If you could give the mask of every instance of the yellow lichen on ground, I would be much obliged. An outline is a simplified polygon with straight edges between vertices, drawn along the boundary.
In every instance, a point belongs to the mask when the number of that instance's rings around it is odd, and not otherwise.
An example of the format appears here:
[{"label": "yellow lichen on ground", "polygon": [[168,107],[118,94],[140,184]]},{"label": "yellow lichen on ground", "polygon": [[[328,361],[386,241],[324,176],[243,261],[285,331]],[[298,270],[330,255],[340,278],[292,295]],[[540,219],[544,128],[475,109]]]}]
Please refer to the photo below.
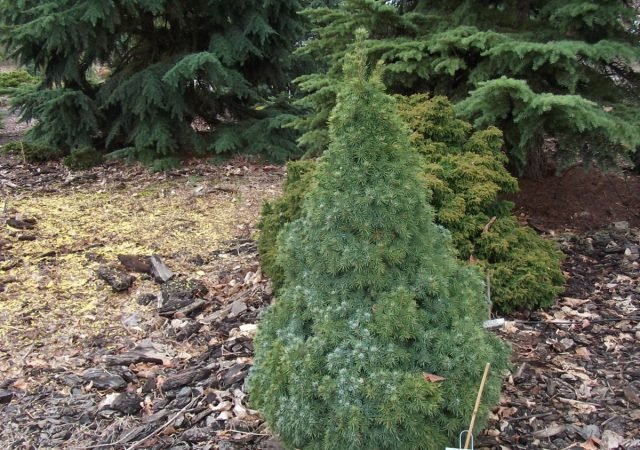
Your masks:
[{"label": "yellow lichen on ground", "polygon": [[[16,349],[32,344],[73,342],[101,335],[124,332],[120,319],[138,310],[133,293],[148,290],[160,290],[151,280],[144,281],[139,276],[129,295],[116,293],[95,275],[101,264],[118,266],[117,254],[149,256],[159,254],[174,272],[188,274],[194,267],[188,260],[197,255],[206,256],[221,246],[222,241],[231,239],[237,231],[237,224],[245,220],[247,211],[239,206],[238,198],[226,193],[212,193],[200,196],[193,195],[192,187],[185,184],[163,182],[133,193],[131,189],[73,190],[52,194],[11,199],[10,207],[21,217],[37,219],[35,230],[25,232],[13,230],[5,224],[0,237],[11,242],[0,271],[6,283],[4,292],[0,293],[0,343],[2,347]],[[23,241],[16,238],[23,234],[33,234],[37,240]]]}]

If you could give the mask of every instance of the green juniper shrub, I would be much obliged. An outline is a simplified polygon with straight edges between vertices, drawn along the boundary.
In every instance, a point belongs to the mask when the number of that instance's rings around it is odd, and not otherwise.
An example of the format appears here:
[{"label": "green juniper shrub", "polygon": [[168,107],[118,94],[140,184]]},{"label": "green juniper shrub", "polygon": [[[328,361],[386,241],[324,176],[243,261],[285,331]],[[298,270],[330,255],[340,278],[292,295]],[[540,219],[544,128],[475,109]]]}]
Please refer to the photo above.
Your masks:
[{"label": "green juniper shrub", "polygon": [[559,265],[563,256],[553,242],[543,239],[528,227],[519,226],[515,217],[498,217],[494,224],[485,232],[479,233],[474,242],[474,251],[479,263],[489,275],[494,306],[498,309],[507,312],[519,309],[547,308],[553,305],[554,300],[564,289],[564,276]]},{"label": "green juniper shrub", "polygon": [[5,72],[0,72],[0,95],[10,95],[17,88],[27,86],[34,86],[40,82],[41,78],[30,74],[29,72],[23,69]]},{"label": "green juniper shrub", "polygon": [[[255,341],[256,356],[249,380],[251,400],[288,448],[335,450],[421,449],[438,450],[457,441],[458,433],[468,426],[485,363],[490,362],[494,367],[487,383],[476,429],[481,429],[491,406],[499,399],[501,374],[507,366],[508,349],[481,326],[487,315],[482,277],[475,269],[454,259],[447,231],[433,222],[433,212],[418,176],[418,157],[409,144],[408,131],[397,115],[394,99],[384,94],[377,73],[367,79],[363,55],[359,51],[345,61],[345,81],[330,120],[330,144],[302,206],[300,218],[286,225],[279,237],[278,260],[284,271],[284,282],[276,302],[263,315]],[[429,375],[444,377],[439,383]]]},{"label": "green juniper shrub", "polygon": [[[423,93],[407,97],[396,96],[400,116],[411,130],[410,139],[412,147],[418,153],[420,166],[419,178],[430,195],[430,201],[435,210],[435,221],[450,232],[459,258],[465,261],[476,260],[489,276],[492,289],[492,300],[496,309],[506,312],[523,308],[531,309],[550,306],[558,294],[563,291],[564,279],[560,266],[562,254],[553,243],[542,238],[526,227],[521,227],[511,216],[513,203],[500,199],[500,195],[517,191],[517,181],[505,169],[506,157],[501,151],[502,140],[500,131],[494,127],[474,132],[471,125],[455,117],[452,105],[446,98],[438,96],[430,98]],[[285,224],[300,218],[302,202],[311,185],[317,163],[311,159],[290,164],[282,198],[264,207],[260,224],[259,248],[264,272],[272,278],[276,291],[283,285],[283,270],[275,257],[277,253],[277,236]]]},{"label": "green juniper shrub", "polygon": [[103,163],[104,159],[103,155],[93,148],[89,147],[84,147],[76,149],[72,149],[69,155],[65,156],[62,160],[63,164],[70,169],[75,171],[86,170]]},{"label": "green juniper shrub", "polygon": [[33,163],[55,160],[59,159],[63,157],[63,153],[60,149],[26,141],[13,141],[0,146],[0,153],[9,153],[21,156],[26,162]]},{"label": "green juniper shrub", "polygon": [[407,97],[398,96],[401,116],[410,128],[412,145],[422,157],[422,178],[432,194],[431,202],[436,211],[436,221],[450,231],[459,257],[465,260],[478,260],[489,275],[493,293],[492,300],[496,308],[504,312],[525,308],[551,307],[556,296],[564,290],[564,278],[561,269],[562,254],[553,243],[540,237],[527,227],[521,227],[512,216],[513,203],[500,199],[501,195],[516,192],[518,188],[517,180],[506,170],[507,157],[501,150],[503,146],[502,134],[495,126],[473,132],[471,125],[456,118],[452,104],[444,97],[429,98],[425,93]]},{"label": "green juniper shrub", "polygon": [[284,280],[284,269],[278,264],[277,257],[278,250],[277,239],[278,234],[286,224],[300,218],[301,210],[304,197],[311,187],[316,166],[315,160],[302,160],[288,163],[283,196],[272,203],[268,201],[263,207],[258,227],[261,232],[258,239],[258,247],[262,270],[271,278],[274,289],[279,290]]}]

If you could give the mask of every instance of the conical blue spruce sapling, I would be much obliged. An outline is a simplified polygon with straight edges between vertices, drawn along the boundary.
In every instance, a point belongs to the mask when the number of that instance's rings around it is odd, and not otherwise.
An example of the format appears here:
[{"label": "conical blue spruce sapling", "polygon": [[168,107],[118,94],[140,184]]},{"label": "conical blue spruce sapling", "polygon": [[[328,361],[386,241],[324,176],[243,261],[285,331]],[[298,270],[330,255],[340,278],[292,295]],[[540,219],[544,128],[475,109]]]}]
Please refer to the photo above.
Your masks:
[{"label": "conical blue spruce sapling", "polygon": [[355,450],[416,449],[440,450],[457,441],[458,433],[468,426],[485,364],[492,363],[492,374],[487,383],[479,416],[480,426],[490,408],[499,398],[501,374],[507,364],[508,349],[481,327],[488,313],[481,276],[473,269],[455,261],[447,232],[433,223],[433,213],[417,175],[417,156],[411,149],[407,130],[397,115],[393,98],[385,94],[378,74],[368,77],[364,54],[359,48],[345,60],[345,79],[330,121],[330,146],[320,164],[316,182],[304,202],[302,217],[286,226],[281,233],[278,258],[285,269],[285,283],[276,302],[264,313],[255,342],[256,355],[249,382],[252,403],[263,413],[271,430],[291,449]]}]

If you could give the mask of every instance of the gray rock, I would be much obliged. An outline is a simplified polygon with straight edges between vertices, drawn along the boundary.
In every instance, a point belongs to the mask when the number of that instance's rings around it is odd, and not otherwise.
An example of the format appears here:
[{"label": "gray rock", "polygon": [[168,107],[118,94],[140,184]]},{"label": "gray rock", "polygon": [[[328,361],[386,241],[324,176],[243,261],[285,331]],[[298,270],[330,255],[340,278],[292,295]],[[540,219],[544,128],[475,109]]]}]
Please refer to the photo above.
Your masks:
[{"label": "gray rock", "polygon": [[163,285],[161,290],[163,301],[168,301],[173,298],[193,298],[197,296],[205,295],[208,291],[208,290],[200,280],[188,279],[178,278],[180,279],[173,279]]},{"label": "gray rock", "polygon": [[121,393],[117,395],[111,404],[109,408],[126,415],[132,415],[137,413],[141,408],[142,398],[132,393]]},{"label": "gray rock", "polygon": [[141,305],[145,306],[157,301],[157,294],[146,293],[142,294],[137,297],[137,302],[140,306]]},{"label": "gray rock", "polygon": [[13,397],[13,393],[9,391],[5,390],[0,390],[0,404],[6,404],[10,403]]},{"label": "gray rock", "polygon": [[36,223],[35,219],[22,219],[22,220],[15,218],[10,218],[6,220],[6,224],[13,228],[21,230],[30,230],[35,228]]},{"label": "gray rock", "polygon": [[181,440],[189,442],[202,442],[211,439],[211,432],[205,428],[201,428],[193,427],[195,428],[190,428],[186,430],[182,433]]},{"label": "gray rock", "polygon": [[602,246],[606,246],[611,240],[611,235],[608,231],[601,230],[594,233],[593,232],[592,239],[594,244]]},{"label": "gray rock", "polygon": [[237,316],[243,312],[247,310],[247,306],[245,302],[242,300],[237,300],[231,304],[231,315],[233,316]]},{"label": "gray rock", "polygon": [[219,450],[240,450],[243,448],[240,445],[229,441],[219,441],[218,446]]},{"label": "gray rock", "polygon": [[249,367],[251,367],[247,364],[239,363],[230,368],[224,375],[222,381],[221,385],[224,390],[239,382],[243,380],[247,376]]},{"label": "gray rock", "polygon": [[260,449],[263,450],[285,450],[285,448],[281,442],[274,438],[266,440],[262,444],[261,442]]},{"label": "gray rock", "polygon": [[203,283],[197,280],[189,279],[172,278],[172,279],[163,284],[161,290],[161,305],[158,312],[162,315],[170,315],[188,306],[195,301],[196,297],[206,295],[208,290]]}]

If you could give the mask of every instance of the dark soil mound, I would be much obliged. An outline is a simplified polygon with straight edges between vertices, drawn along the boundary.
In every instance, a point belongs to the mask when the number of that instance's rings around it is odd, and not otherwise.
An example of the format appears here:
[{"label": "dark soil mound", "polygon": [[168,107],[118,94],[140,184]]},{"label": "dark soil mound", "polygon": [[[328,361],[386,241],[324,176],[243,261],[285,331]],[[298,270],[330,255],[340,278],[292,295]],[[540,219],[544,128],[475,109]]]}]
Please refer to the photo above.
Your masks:
[{"label": "dark soil mound", "polygon": [[605,174],[594,169],[588,170],[575,166],[560,176],[550,176],[535,180],[519,180],[520,192],[510,197],[516,204],[517,213],[528,220],[530,224],[539,231],[561,231],[565,229],[576,231],[586,231],[598,229],[618,221],[627,221],[631,227],[640,227],[640,176],[632,174]]}]

